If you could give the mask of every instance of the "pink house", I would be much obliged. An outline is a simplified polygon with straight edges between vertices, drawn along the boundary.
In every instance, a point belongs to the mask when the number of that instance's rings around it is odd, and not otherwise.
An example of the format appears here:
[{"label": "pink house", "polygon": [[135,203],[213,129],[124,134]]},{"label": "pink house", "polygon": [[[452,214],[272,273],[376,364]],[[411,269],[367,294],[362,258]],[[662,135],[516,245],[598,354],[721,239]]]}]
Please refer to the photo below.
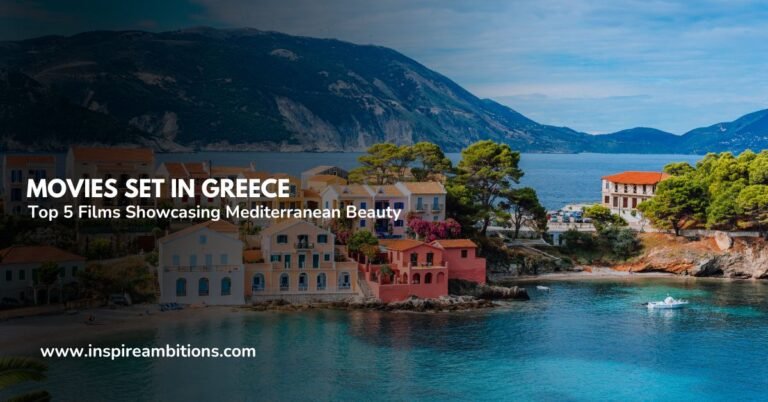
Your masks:
[{"label": "pink house", "polygon": [[[439,248],[420,241],[408,239],[400,240],[382,240],[380,244],[382,249],[382,256],[389,262],[385,264],[377,264],[359,263],[359,276],[366,281],[374,296],[384,302],[400,301],[412,296],[423,298],[436,298],[448,295],[448,268],[443,258],[443,251]],[[381,274],[382,269],[387,265],[392,274]]]},{"label": "pink house", "polygon": [[460,279],[475,282],[481,284],[486,284],[486,262],[485,258],[477,257],[477,245],[469,239],[449,239],[445,240],[434,240],[431,245],[442,250],[444,259],[449,268],[448,274],[450,279]]}]

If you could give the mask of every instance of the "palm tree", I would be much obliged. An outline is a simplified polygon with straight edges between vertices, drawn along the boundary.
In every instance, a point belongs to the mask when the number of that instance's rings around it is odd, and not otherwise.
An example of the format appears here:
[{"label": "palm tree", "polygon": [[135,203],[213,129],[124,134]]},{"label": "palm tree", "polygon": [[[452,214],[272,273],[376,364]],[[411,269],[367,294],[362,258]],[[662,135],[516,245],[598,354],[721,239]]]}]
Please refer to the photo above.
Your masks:
[{"label": "palm tree", "polygon": [[[17,384],[29,381],[40,381],[45,379],[45,373],[49,367],[43,362],[36,359],[25,357],[2,357],[0,360],[0,391]],[[46,391],[38,390],[10,398],[8,401],[21,402],[49,402],[52,396]]]}]

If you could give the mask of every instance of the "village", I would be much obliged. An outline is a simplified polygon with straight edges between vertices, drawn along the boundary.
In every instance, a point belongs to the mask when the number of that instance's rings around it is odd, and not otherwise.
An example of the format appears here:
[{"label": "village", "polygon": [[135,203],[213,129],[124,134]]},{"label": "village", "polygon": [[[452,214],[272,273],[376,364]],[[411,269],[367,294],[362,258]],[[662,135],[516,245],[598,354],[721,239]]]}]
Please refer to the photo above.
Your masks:
[{"label": "village", "polygon": [[[26,198],[27,179],[57,177],[55,155],[6,155],[4,159],[4,181],[3,206],[6,215],[29,215],[31,205],[55,210],[65,205],[86,211],[117,211],[113,216],[138,207],[188,211],[197,221],[171,220],[164,230],[147,226],[116,239],[108,226],[97,232],[77,233],[80,250],[93,249],[92,242],[107,240],[107,248],[119,249],[130,243],[134,254],[157,253],[156,265],[151,267],[157,301],[163,305],[241,305],[276,300],[298,303],[357,299],[397,302],[413,297],[431,299],[449,296],[449,280],[459,280],[482,285],[487,284],[487,265],[474,240],[449,235],[444,238],[421,238],[409,228],[407,218],[438,223],[446,221],[446,190],[440,176],[426,181],[402,181],[381,185],[348,183],[349,172],[337,166],[319,166],[302,172],[300,177],[256,170],[254,166],[211,166],[206,162],[165,162],[156,167],[155,155],[151,149],[129,149],[72,147],[66,156],[66,178],[117,178],[121,192],[128,178],[199,179],[240,179],[277,177],[288,181],[288,198],[250,197],[170,197],[167,187],[156,200],[121,198],[116,199],[79,197],[70,199]],[[78,273],[86,269],[87,257],[50,245],[12,245],[0,251],[1,295],[5,307],[40,304],[42,300],[66,301],[64,287],[78,284]],[[656,184],[668,175],[654,172],[626,172],[601,178],[602,205],[638,224],[637,204],[654,195]],[[526,236],[562,245],[562,234],[569,230],[595,231],[592,225],[580,218],[582,210],[572,207],[572,213],[549,213],[549,233],[530,233]],[[238,210],[309,211],[303,219],[264,214],[231,214],[228,219],[200,219],[202,211]],[[44,264],[58,266],[59,276],[43,284],[36,271]],[[354,211],[344,217],[317,212],[330,210]],[[491,232],[500,236],[510,229],[491,227]],[[362,238],[363,246],[350,246],[355,236]],[[105,217],[93,212],[95,218]]]}]

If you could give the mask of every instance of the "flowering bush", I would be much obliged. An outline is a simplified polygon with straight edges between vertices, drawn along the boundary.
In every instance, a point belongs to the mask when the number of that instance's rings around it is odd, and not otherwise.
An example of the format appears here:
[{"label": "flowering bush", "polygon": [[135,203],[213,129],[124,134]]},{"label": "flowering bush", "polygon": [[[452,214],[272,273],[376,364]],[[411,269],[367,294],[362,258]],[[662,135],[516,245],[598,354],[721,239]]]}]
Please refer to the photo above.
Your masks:
[{"label": "flowering bush", "polygon": [[430,242],[434,240],[456,238],[461,235],[461,225],[453,219],[448,219],[444,221],[432,222],[426,221],[420,218],[413,218],[408,221],[408,226],[411,232],[418,238],[422,239],[427,242]]}]

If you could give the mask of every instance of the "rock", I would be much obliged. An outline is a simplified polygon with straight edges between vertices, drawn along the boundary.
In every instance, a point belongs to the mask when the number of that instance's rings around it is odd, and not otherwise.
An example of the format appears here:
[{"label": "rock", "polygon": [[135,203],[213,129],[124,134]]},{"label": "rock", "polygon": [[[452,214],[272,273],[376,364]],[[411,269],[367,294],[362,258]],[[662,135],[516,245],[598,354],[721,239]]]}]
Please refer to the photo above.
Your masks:
[{"label": "rock", "polygon": [[714,239],[718,248],[722,251],[729,250],[733,245],[733,239],[726,232],[718,231],[714,233]]},{"label": "rock", "polygon": [[720,257],[717,256],[707,260],[702,260],[692,267],[688,273],[693,276],[700,277],[721,276],[723,275],[723,271],[721,267]]}]

